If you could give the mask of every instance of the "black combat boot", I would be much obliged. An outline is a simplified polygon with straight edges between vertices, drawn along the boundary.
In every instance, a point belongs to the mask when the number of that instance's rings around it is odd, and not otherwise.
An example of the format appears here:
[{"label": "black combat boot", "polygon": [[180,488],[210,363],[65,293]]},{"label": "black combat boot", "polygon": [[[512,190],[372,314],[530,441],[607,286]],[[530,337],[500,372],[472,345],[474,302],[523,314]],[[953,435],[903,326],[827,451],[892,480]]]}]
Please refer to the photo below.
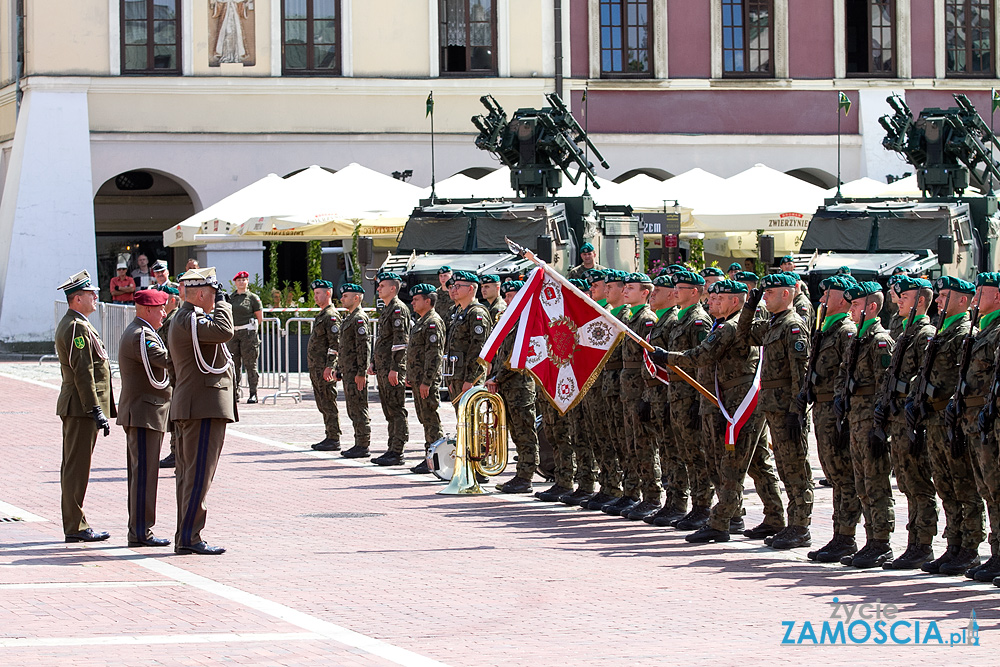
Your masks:
[{"label": "black combat boot", "polygon": [[596,494],[587,500],[581,503],[580,506],[585,509],[592,510],[600,510],[603,505],[616,499],[617,497],[602,491]]},{"label": "black combat boot", "polygon": [[844,557],[857,553],[858,549],[854,536],[838,534],[835,534],[829,543],[817,550],[808,552],[807,557],[811,560],[819,562],[838,562]]},{"label": "black combat boot", "polygon": [[695,531],[707,525],[710,515],[710,508],[703,506],[694,506],[690,512],[684,517],[677,521],[675,528],[680,531]]},{"label": "black combat boot", "polygon": [[561,496],[573,491],[574,490],[557,484],[544,491],[535,492],[535,497],[544,502],[557,502]]},{"label": "black combat boot", "polygon": [[811,545],[811,536],[808,527],[804,526],[788,526],[781,532],[773,536],[770,546],[775,549],[783,550],[801,547],[806,547]]},{"label": "black combat boot", "polygon": [[341,457],[351,459],[360,458],[365,458],[370,456],[369,447],[368,445],[356,445],[341,453]]},{"label": "black combat boot", "polygon": [[316,451],[336,451],[340,450],[341,446],[339,441],[331,438],[325,438],[321,441],[312,445],[311,448]]},{"label": "black combat boot", "polygon": [[416,465],[410,468],[410,472],[416,474],[427,474],[431,472],[430,468],[427,463],[426,458],[424,458]]},{"label": "black combat boot", "polygon": [[691,543],[726,542],[730,540],[730,533],[727,531],[718,530],[710,527],[709,525],[705,525],[694,532],[686,536],[685,540]]},{"label": "black combat boot", "polygon": [[928,573],[938,574],[942,565],[953,559],[957,555],[961,548],[959,544],[950,544],[945,552],[935,560],[924,562],[920,567],[921,570]]},{"label": "black combat boot", "polygon": [[626,513],[622,513],[622,516],[630,520],[640,520],[657,513],[661,508],[658,502],[654,501],[643,501],[634,506]]},{"label": "black combat boot", "polygon": [[743,535],[748,538],[753,539],[764,539],[776,535],[780,532],[785,529],[785,525],[778,525],[767,523],[766,521],[753,528],[744,531]]},{"label": "black combat boot", "polygon": [[939,574],[948,576],[963,575],[966,571],[972,567],[978,566],[982,561],[977,549],[965,548],[960,548],[953,558],[947,562],[940,565],[938,571]]},{"label": "black combat boot", "polygon": [[926,545],[914,543],[910,543],[907,548],[901,556],[890,561],[883,563],[883,569],[890,570],[911,570],[920,569],[922,565],[934,559],[934,555],[930,545]]},{"label": "black combat boot", "polygon": [[249,397],[246,404],[254,404],[258,403],[258,397],[257,399],[256,389],[251,389]]},{"label": "black combat boot", "polygon": [[649,517],[644,517],[644,521],[658,527],[664,527],[671,526],[679,520],[687,515],[687,510],[673,506],[664,506],[661,510]]},{"label": "black combat boot", "polygon": [[581,489],[576,490],[562,495],[558,500],[564,504],[571,506],[578,506],[595,495],[593,491],[588,491]]},{"label": "black combat boot", "polygon": [[173,452],[172,452],[159,461],[159,468],[163,469],[174,468],[175,466],[175,456]]},{"label": "black combat boot", "polygon": [[398,466],[403,464],[403,457],[401,453],[388,451],[378,457],[370,459],[371,463],[381,466]]},{"label": "black combat boot", "polygon": [[891,561],[893,557],[893,553],[888,540],[870,540],[861,551],[853,557],[851,564],[853,567],[861,569],[868,569],[882,566],[886,561]]},{"label": "black combat boot", "polygon": [[745,530],[745,523],[743,517],[738,517],[730,519],[728,532],[729,531],[730,535],[742,535]]},{"label": "black combat boot", "polygon": [[532,492],[532,486],[531,481],[518,477],[514,477],[503,484],[498,488],[501,493],[514,494],[523,494]]},{"label": "black combat boot", "polygon": [[601,511],[612,516],[618,516],[623,509],[629,509],[638,502],[638,501],[627,496],[623,496],[602,506]]},{"label": "black combat boot", "polygon": [[995,554],[982,564],[967,571],[966,576],[969,577],[969,572],[973,573],[971,577],[977,581],[986,582],[990,582],[995,578],[1000,575],[1000,555]]}]

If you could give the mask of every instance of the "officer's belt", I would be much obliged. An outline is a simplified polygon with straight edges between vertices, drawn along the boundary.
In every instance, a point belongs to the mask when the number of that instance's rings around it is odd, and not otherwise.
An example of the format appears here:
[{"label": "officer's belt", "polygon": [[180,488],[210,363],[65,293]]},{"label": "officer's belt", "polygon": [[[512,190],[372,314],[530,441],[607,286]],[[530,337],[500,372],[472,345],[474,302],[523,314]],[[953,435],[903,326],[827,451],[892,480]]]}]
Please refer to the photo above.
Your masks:
[{"label": "officer's belt", "polygon": [[792,382],[792,377],[787,377],[785,378],[781,378],[762,381],[761,386],[762,389],[772,389],[791,386]]},{"label": "officer's belt", "polygon": [[644,365],[640,362],[633,362],[622,362],[622,369],[641,369]]},{"label": "officer's belt", "polygon": [[875,391],[875,385],[867,385],[856,389],[850,394],[853,396],[870,396],[874,395]]},{"label": "officer's belt", "polygon": [[926,406],[927,410],[931,412],[936,412],[941,410],[945,408],[949,402],[951,398],[946,398],[936,401],[927,401]]},{"label": "officer's belt", "polygon": [[682,376],[678,374],[668,370],[666,374],[669,382],[674,383],[681,383],[685,381]]},{"label": "officer's belt", "polygon": [[648,387],[652,387],[661,386],[665,387],[667,386],[658,379],[654,378],[645,378],[645,385]]},{"label": "officer's belt", "polygon": [[724,390],[728,390],[745,383],[752,382],[754,378],[754,375],[745,375],[743,376],[737,377],[727,381],[720,383],[720,388]]},{"label": "officer's belt", "polygon": [[815,403],[824,403],[829,402],[833,400],[835,396],[834,392],[826,393],[816,394]]},{"label": "officer's belt", "polygon": [[234,326],[234,330],[254,330],[258,327],[256,321],[253,321],[245,325],[240,325]]},{"label": "officer's belt", "polygon": [[967,408],[980,407],[984,406],[986,403],[986,396],[972,396],[970,397],[965,397],[964,403]]},{"label": "officer's belt", "polygon": [[622,361],[612,361],[605,364],[604,370],[620,370],[622,367]]}]

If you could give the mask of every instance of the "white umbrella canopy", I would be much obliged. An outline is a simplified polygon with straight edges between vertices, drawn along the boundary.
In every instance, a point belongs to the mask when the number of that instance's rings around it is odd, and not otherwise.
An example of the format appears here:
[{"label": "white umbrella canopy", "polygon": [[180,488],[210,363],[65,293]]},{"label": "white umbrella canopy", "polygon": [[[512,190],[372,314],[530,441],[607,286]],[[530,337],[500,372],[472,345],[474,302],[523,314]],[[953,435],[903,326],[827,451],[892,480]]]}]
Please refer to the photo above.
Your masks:
[{"label": "white umbrella canopy", "polygon": [[[888,186],[884,183],[867,177],[864,177],[859,179],[841,184],[840,190],[843,197],[858,198],[876,197],[881,196],[884,191]],[[837,192],[837,187],[832,187],[825,191],[827,197],[834,197]]]},{"label": "white umbrella canopy", "polygon": [[[459,195],[475,198],[491,199],[508,198],[515,198],[516,194],[510,186],[510,167],[503,166],[470,183],[459,181],[459,191],[464,191],[471,188],[471,194]],[[601,188],[589,187],[589,192],[597,204],[625,204],[624,195],[620,193],[618,184],[601,177],[596,177]],[[584,190],[584,180],[582,176],[574,186],[564,175],[558,197],[573,197],[582,195]],[[451,177],[437,186],[436,193],[438,197],[452,196],[442,194],[441,186],[456,177]],[[425,194],[429,196],[429,189],[424,189]]]},{"label": "white umbrella canopy", "polygon": [[[458,173],[435,184],[434,190],[436,198],[448,198],[452,199],[469,198],[473,198],[477,185],[478,181],[462,173]],[[429,198],[431,193],[431,187],[427,187],[422,190],[422,194],[423,198]]]}]

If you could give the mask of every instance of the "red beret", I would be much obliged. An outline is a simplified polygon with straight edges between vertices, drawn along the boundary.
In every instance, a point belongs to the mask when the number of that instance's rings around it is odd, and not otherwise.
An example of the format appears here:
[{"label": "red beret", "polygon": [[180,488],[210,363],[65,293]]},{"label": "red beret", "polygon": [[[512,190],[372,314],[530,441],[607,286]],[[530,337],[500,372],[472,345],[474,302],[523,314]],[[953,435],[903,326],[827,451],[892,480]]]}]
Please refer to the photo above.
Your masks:
[{"label": "red beret", "polygon": [[249,276],[248,272],[244,271],[240,271],[234,276],[234,280],[242,278],[247,278],[248,280]]},{"label": "red beret", "polygon": [[169,295],[165,292],[153,289],[146,289],[135,292],[134,303],[143,306],[162,306],[167,302]]}]

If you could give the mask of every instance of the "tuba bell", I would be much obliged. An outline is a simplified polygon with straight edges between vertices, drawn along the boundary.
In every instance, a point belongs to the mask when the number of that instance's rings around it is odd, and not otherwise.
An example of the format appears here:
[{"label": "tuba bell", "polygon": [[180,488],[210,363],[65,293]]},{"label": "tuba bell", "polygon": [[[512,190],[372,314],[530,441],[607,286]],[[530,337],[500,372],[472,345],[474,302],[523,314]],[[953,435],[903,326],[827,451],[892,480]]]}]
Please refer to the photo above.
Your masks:
[{"label": "tuba bell", "polygon": [[508,456],[507,430],[504,404],[499,395],[489,393],[482,385],[471,388],[461,396],[458,406],[458,425],[455,452],[455,468],[450,484],[438,493],[446,495],[485,494],[478,481],[478,475],[493,476],[501,474],[507,466]]}]

